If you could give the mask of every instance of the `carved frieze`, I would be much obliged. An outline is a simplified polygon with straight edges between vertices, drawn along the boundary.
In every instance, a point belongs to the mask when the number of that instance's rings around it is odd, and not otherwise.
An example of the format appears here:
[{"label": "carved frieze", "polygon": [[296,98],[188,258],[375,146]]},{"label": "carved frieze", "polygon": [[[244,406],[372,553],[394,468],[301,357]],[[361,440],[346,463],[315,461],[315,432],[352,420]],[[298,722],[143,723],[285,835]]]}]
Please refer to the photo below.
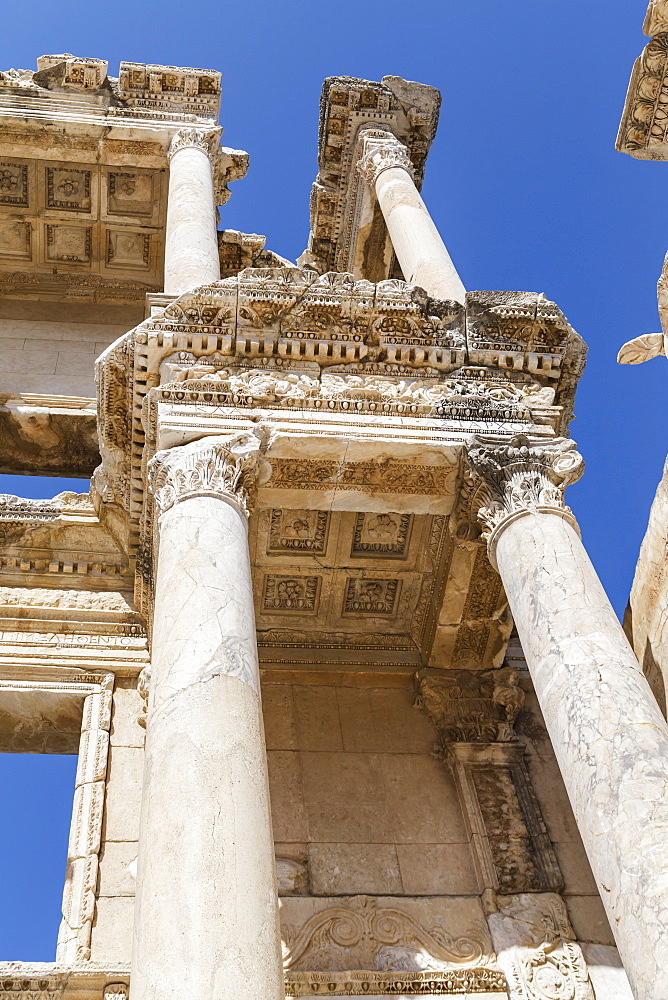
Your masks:
[{"label": "carved frieze", "polygon": [[321,995],[337,996],[438,995],[464,995],[484,994],[486,999],[498,993],[501,1000],[506,997],[506,981],[503,973],[494,969],[482,967],[461,969],[449,969],[445,971],[413,972],[351,972],[333,973],[288,971],[285,975],[286,998],[309,997]]},{"label": "carved frieze", "polygon": [[668,32],[664,29],[650,41],[634,64],[616,143],[616,148],[637,158],[656,160],[665,160],[668,156]]}]

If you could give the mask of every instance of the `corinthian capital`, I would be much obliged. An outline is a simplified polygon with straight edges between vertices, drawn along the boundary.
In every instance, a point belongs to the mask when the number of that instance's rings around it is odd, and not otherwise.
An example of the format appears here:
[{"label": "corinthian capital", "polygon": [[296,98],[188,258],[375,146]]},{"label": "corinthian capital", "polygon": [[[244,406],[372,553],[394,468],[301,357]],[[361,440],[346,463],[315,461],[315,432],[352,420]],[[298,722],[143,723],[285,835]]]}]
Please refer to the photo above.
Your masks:
[{"label": "corinthian capital", "polygon": [[205,153],[213,163],[217,157],[220,138],[222,132],[222,128],[204,128],[192,127],[179,130],[172,138],[168,150],[168,158],[170,162],[174,155],[182,149],[190,147],[199,149]]},{"label": "corinthian capital", "polygon": [[362,155],[358,164],[358,169],[369,185],[373,187],[378,177],[384,170],[396,167],[402,168],[413,177],[414,170],[407,147],[400,143],[392,134],[388,133],[383,137],[374,136],[364,137]]},{"label": "corinthian capital", "polygon": [[480,480],[475,495],[479,508],[477,512],[491,556],[501,529],[518,517],[528,513],[553,513],[575,522],[572,513],[564,502],[564,489],[581,476],[584,464],[573,440],[561,438],[543,443],[533,443],[524,436],[517,436],[506,442],[480,436],[469,439],[466,455],[469,466]]},{"label": "corinthian capital", "polygon": [[153,494],[158,514],[163,514],[176,503],[193,497],[204,496],[213,496],[232,503],[248,516],[253,498],[260,443],[257,437],[249,433],[241,433],[230,437],[208,437],[186,445],[158,452],[148,464],[148,485]]}]

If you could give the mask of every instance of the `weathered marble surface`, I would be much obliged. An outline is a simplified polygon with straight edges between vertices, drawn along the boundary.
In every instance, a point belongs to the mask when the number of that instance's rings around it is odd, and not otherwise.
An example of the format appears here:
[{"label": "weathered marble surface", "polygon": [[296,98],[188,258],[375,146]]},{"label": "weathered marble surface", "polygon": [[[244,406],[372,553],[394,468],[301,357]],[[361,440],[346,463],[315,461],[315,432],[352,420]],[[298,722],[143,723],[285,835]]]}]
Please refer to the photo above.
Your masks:
[{"label": "weathered marble surface", "polygon": [[220,274],[212,166],[208,151],[218,139],[219,130],[205,130],[187,129],[177,134],[170,149],[170,170],[166,230],[164,292],[168,294],[179,294],[192,288],[218,280]]},{"label": "weathered marble surface", "polygon": [[222,996],[273,1000],[283,995],[274,857],[263,732],[260,713],[259,678],[245,517],[236,507],[210,495],[175,503],[161,518],[154,622],[151,702],[148,716],[133,958],[133,994],[136,1000],[179,998],[186,995],[206,1000]]},{"label": "weathered marble surface", "polygon": [[653,1000],[668,993],[668,838],[668,728],[576,532],[564,519],[553,515],[531,513],[511,522],[498,536],[496,558],[545,719],[586,849],[637,1000]]},{"label": "weathered marble surface", "polygon": [[666,548],[668,544],[668,466],[667,462],[651,508],[648,526],[641,547],[624,623],[627,634],[664,716],[666,715],[668,678],[668,563],[666,559]]}]

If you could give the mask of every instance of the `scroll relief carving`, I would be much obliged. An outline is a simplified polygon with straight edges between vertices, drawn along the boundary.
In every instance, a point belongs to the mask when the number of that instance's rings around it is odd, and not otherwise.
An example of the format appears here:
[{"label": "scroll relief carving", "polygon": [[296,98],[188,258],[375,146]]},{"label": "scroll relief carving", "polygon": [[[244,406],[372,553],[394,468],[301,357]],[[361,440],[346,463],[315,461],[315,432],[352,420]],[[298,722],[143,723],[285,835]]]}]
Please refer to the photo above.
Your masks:
[{"label": "scroll relief carving", "polygon": [[158,513],[163,514],[179,501],[198,496],[215,496],[232,502],[248,516],[250,512],[255,485],[255,473],[260,445],[258,437],[243,433],[232,437],[211,437],[180,447],[159,452],[151,460],[148,467],[148,480]]},{"label": "scroll relief carving", "polygon": [[524,691],[519,687],[517,672],[513,667],[507,666],[499,669],[480,672],[465,669],[457,670],[423,670],[416,673],[417,693],[417,706],[424,708],[437,729],[443,748],[452,742],[502,742],[515,740],[514,722],[525,701]]},{"label": "scroll relief carving", "polygon": [[496,912],[487,917],[499,965],[507,977],[509,1000],[594,1000],[594,994],[582,952],[576,941],[563,900],[557,895],[550,893],[532,893],[506,897]]},{"label": "scroll relief carving", "polygon": [[492,559],[494,541],[500,527],[509,520],[529,512],[544,512],[555,513],[567,519],[572,519],[572,512],[564,503],[563,495],[566,487],[577,480],[583,472],[584,464],[574,442],[568,439],[555,439],[547,443],[533,443],[525,436],[517,435],[507,444],[491,438],[474,437],[469,442],[466,454],[469,466],[481,481],[474,498],[479,506],[478,514]]},{"label": "scroll relief carving", "polygon": [[470,936],[453,938],[440,926],[428,931],[409,915],[398,909],[382,907],[373,897],[355,896],[344,905],[323,910],[312,917],[297,932],[289,927],[284,928],[283,968],[290,971],[308,970],[327,971],[365,970],[414,972],[484,964],[490,961],[479,931],[471,931]]}]

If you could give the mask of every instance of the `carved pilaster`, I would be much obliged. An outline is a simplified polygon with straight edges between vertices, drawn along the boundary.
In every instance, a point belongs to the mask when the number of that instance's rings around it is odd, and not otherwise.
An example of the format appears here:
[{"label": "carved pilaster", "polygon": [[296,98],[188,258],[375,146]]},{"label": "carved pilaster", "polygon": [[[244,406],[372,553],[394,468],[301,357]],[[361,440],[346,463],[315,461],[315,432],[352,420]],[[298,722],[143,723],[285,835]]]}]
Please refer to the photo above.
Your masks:
[{"label": "carved pilaster", "polygon": [[376,135],[364,139],[362,154],[358,164],[358,169],[372,189],[380,174],[387,169],[399,167],[414,177],[414,170],[407,147],[397,140],[390,132],[382,137]]},{"label": "carved pilaster", "polygon": [[511,665],[500,669],[481,672],[466,670],[423,670],[416,675],[419,704],[424,707],[438,731],[442,756],[452,770],[469,833],[481,890],[508,892],[537,891],[560,888],[562,878],[532,786],[525,759],[525,748],[515,737],[514,722],[524,703],[524,691],[519,687],[517,673]]},{"label": "carved pilaster", "polygon": [[208,437],[188,445],[158,452],[148,465],[148,485],[153,494],[157,514],[163,514],[176,503],[195,496],[215,496],[235,505],[248,516],[250,512],[255,488],[255,473],[260,444],[258,438],[248,432],[229,437]]},{"label": "carved pilaster", "polygon": [[175,154],[182,149],[190,147],[199,149],[207,155],[213,166],[218,156],[219,141],[222,133],[222,128],[202,128],[192,127],[179,130],[172,138],[169,146],[167,155],[170,162]]},{"label": "carved pilaster", "polygon": [[487,540],[490,559],[494,564],[494,553],[500,532],[511,522],[529,513],[551,513],[566,519],[576,526],[571,510],[565,505],[563,496],[566,486],[576,481],[583,472],[584,464],[574,442],[561,437],[544,443],[531,442],[526,436],[520,435],[506,441],[478,436],[469,439],[466,455],[469,466],[480,480],[474,498],[478,517],[483,528],[483,535]]}]

